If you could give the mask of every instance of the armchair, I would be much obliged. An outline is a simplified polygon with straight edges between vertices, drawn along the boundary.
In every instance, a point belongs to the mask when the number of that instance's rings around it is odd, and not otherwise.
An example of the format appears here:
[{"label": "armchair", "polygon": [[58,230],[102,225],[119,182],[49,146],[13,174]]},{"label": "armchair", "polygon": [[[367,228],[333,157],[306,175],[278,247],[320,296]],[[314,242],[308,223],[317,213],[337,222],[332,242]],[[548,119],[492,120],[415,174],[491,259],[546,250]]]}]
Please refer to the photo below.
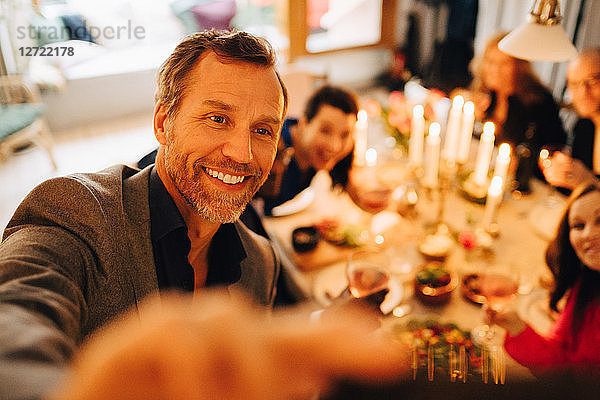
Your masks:
[{"label": "armchair", "polygon": [[0,159],[7,157],[18,147],[31,143],[38,145],[46,150],[53,168],[56,169],[56,163],[52,153],[52,138],[44,118],[44,107],[40,99],[39,93],[35,86],[27,84],[20,75],[0,76]]}]

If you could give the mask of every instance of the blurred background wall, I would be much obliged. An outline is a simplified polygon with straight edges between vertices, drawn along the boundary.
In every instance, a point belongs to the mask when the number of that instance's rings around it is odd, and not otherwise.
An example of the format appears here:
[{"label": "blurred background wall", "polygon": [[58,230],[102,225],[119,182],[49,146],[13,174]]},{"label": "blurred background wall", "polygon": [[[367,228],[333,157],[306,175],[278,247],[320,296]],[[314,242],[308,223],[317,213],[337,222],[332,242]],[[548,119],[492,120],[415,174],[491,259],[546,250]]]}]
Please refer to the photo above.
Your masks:
[{"label": "blurred background wall", "polygon": [[[185,34],[209,27],[228,28],[233,26],[268,38],[278,51],[281,70],[301,69],[326,78],[332,83],[359,89],[382,85],[390,89],[400,88],[408,78],[419,78],[427,85],[446,90],[469,83],[469,62],[481,49],[487,37],[500,30],[510,30],[524,21],[533,1],[517,0],[156,0],[107,0],[100,2],[93,0],[0,0],[0,74],[24,74],[41,90],[50,128],[54,133],[69,128],[132,114],[152,112],[155,75],[160,63]],[[566,30],[579,49],[600,43],[600,31],[593,19],[600,14],[600,0],[567,0],[562,2],[563,22]],[[564,92],[565,64],[537,63],[535,68],[545,82],[553,88],[555,96],[560,99]],[[73,49],[72,54],[46,57],[26,55],[27,49],[41,45]]]}]

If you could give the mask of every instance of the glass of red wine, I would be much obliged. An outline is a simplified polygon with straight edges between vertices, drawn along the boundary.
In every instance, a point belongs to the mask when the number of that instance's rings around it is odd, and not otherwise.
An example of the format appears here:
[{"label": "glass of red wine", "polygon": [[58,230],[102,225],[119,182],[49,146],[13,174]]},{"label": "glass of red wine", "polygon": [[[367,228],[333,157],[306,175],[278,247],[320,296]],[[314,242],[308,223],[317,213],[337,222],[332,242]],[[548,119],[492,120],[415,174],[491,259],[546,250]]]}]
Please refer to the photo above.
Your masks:
[{"label": "glass of red wine", "polygon": [[[487,308],[495,312],[501,312],[507,308],[514,300],[518,294],[519,284],[514,278],[508,266],[501,266],[493,267],[487,267],[485,272],[479,274],[479,290],[485,301]],[[499,339],[496,327],[493,325],[483,324],[476,327],[473,331],[473,339],[480,344],[490,346],[495,345],[499,345]]]},{"label": "glass of red wine", "polygon": [[377,249],[360,249],[355,251],[349,256],[347,264],[346,273],[348,284],[348,288],[352,296],[356,298],[362,298],[389,288],[391,276],[389,269],[389,258],[385,253]]}]

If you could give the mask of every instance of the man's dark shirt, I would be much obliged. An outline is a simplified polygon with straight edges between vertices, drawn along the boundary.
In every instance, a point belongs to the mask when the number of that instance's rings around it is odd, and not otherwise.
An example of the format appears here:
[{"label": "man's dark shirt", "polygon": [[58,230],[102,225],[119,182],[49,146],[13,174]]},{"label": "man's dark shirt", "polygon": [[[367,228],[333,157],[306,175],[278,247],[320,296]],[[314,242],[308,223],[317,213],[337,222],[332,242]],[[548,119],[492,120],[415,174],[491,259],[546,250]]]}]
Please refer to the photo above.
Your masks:
[{"label": "man's dark shirt", "polygon": [[593,162],[595,138],[595,124],[589,119],[580,118],[577,122],[573,130],[573,135],[574,137],[572,149],[572,157],[581,160],[586,167],[591,171],[594,172]]},{"label": "man's dark shirt", "polygon": [[[187,228],[183,219],[173,200],[153,167],[149,177],[149,201],[151,225],[151,236],[159,290],[174,289],[190,292],[194,291],[194,271],[187,258],[191,245],[187,232]],[[247,256],[236,229],[231,223],[221,225],[211,241],[208,254],[208,272],[205,286],[223,286],[237,282],[241,276],[240,262]]]}]

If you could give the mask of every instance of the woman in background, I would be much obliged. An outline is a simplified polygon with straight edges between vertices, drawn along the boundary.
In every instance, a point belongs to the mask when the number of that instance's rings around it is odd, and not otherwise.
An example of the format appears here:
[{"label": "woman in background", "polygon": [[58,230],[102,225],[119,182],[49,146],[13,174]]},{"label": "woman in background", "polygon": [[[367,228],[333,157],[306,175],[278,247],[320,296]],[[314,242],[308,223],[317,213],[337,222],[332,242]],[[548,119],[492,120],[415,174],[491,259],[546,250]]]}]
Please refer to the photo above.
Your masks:
[{"label": "woman in background", "polygon": [[510,56],[499,49],[497,45],[506,34],[502,33],[495,36],[488,41],[481,59],[475,64],[474,79],[472,84],[473,98],[475,103],[476,117],[481,120],[494,122],[496,126],[496,142],[508,142],[514,145],[525,142],[535,144],[536,149],[546,144],[553,143],[565,143],[566,136],[558,113],[559,109],[550,92],[541,82],[532,69],[530,62]]},{"label": "woman in background", "polygon": [[529,167],[535,170],[537,177],[543,179],[543,175],[536,166],[539,153],[544,145],[565,145],[566,135],[559,117],[559,108],[551,93],[541,82],[532,69],[530,62],[510,56],[499,49],[497,45],[506,34],[502,33],[491,38],[488,42],[481,58],[474,63],[474,79],[471,86],[473,100],[475,104],[476,118],[481,121],[493,121],[496,127],[495,143],[508,142],[516,153],[529,151]]},{"label": "woman in background", "polygon": [[529,368],[535,373],[553,372],[574,369],[577,373],[585,372],[600,373],[600,286],[600,186],[593,184],[580,186],[570,197],[555,238],[549,245],[546,254],[546,261],[554,277],[555,284],[550,296],[550,308],[555,311],[560,300],[566,297],[566,303],[547,335],[543,336],[536,332],[512,310],[497,313],[487,309],[489,321],[495,323],[507,330],[504,346],[509,355],[521,364]]}]

